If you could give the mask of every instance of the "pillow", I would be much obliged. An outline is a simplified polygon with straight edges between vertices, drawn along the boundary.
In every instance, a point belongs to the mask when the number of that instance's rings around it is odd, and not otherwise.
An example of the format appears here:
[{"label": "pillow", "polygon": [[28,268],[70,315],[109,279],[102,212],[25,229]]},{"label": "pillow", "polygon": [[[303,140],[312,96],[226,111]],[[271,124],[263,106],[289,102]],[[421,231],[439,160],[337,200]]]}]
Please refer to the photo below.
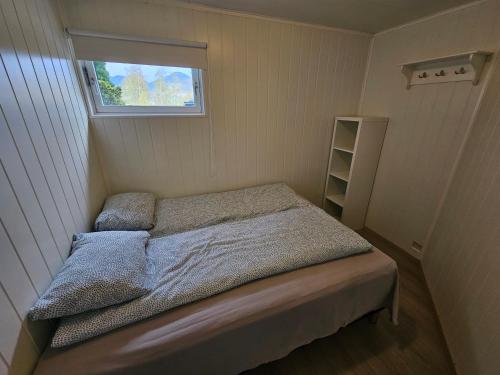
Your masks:
[{"label": "pillow", "polygon": [[108,197],[102,211],[96,219],[95,226],[96,231],[114,231],[127,230],[131,231],[138,230],[148,230],[152,228],[154,223],[155,196],[150,193],[124,193]]},{"label": "pillow", "polygon": [[149,236],[148,232],[142,231],[114,231],[108,232],[83,233],[74,236],[71,254],[52,282],[48,289],[30,310],[28,316],[33,320],[48,319],[71,315],[108,306],[125,302],[139,297],[149,292],[150,276],[151,271],[148,265],[145,249]]}]

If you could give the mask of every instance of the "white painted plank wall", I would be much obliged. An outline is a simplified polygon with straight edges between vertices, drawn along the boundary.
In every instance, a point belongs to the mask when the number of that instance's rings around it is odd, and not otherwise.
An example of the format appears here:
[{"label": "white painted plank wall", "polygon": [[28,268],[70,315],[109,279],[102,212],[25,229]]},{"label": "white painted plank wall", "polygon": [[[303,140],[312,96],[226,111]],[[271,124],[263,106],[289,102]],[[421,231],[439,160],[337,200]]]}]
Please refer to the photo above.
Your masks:
[{"label": "white painted plank wall", "polygon": [[147,1],[76,0],[59,2],[66,13],[65,21],[70,27],[125,34],[208,42],[213,124],[213,139],[207,118],[93,119],[108,184],[112,192],[147,190],[165,196],[176,196],[229,189],[283,180],[316,203],[320,204],[334,115],[356,113],[362,84],[370,36],[244,16],[231,15],[152,3]]},{"label": "white painted plank wall", "polygon": [[442,210],[423,258],[424,271],[438,311],[448,344],[460,375],[494,375],[500,372],[500,326],[498,319],[500,312],[500,230],[499,212],[500,206],[500,59],[497,59],[493,78],[486,92],[460,161]]},{"label": "white painted plank wall", "polygon": [[68,253],[73,233],[87,230],[105,195],[103,179],[89,132],[88,117],[68,51],[58,13],[57,3],[49,0],[0,0],[0,262],[0,373],[8,372],[15,374],[30,373],[38,356],[45,344],[49,327],[44,324],[34,324],[25,320],[26,312],[58,271]]},{"label": "white painted plank wall", "polygon": [[427,238],[450,177],[452,168],[466,138],[467,130],[485,80],[485,74],[479,86],[472,86],[470,82],[464,82],[417,86],[406,91],[405,80],[398,65],[405,62],[478,49],[497,51],[500,47],[500,0],[490,0],[420,22],[379,34],[375,36],[361,112],[367,114],[385,116],[390,118],[367,217],[366,226],[408,251],[414,240],[424,245]]},{"label": "white painted plank wall", "polygon": [[[486,83],[485,74],[480,86],[473,87],[468,83],[453,83],[415,87],[408,91],[404,90],[404,80],[397,65],[402,62],[477,49],[491,50],[498,53],[500,46],[500,0],[488,0],[464,9],[375,36],[364,101],[361,106],[364,112],[390,116],[390,120],[367,219],[367,226],[406,249],[416,240],[423,242],[429,238],[423,257],[423,269],[457,370],[460,375],[497,374],[500,367],[498,316],[500,312],[500,294],[497,286],[500,282],[500,246],[498,213],[500,209],[498,194],[500,187],[500,62],[497,58],[485,95],[478,104],[480,93]],[[474,122],[470,122],[476,105],[480,105]],[[432,219],[439,214],[435,227]],[[442,211],[437,211],[443,198]]]}]

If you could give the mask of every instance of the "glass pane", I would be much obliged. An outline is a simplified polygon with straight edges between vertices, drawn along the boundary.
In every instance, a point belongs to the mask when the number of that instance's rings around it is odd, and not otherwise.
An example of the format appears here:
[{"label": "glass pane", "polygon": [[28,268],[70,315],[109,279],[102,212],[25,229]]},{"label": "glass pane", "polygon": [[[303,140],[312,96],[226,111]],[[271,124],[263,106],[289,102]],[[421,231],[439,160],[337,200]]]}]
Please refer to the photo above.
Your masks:
[{"label": "glass pane", "polygon": [[193,86],[193,72],[191,68],[160,66],[93,61],[101,97],[102,105],[141,106],[163,106],[190,107],[195,106]]}]

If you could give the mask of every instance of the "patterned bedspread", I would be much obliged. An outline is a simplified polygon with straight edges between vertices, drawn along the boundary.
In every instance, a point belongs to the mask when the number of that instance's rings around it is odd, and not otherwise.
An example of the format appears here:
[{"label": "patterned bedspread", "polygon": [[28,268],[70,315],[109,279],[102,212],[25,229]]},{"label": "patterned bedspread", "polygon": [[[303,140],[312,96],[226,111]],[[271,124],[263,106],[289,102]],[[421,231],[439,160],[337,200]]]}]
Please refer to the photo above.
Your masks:
[{"label": "patterned bedspread", "polygon": [[372,247],[367,241],[318,208],[309,205],[266,215],[211,226],[199,229],[153,239],[149,241],[147,253],[155,274],[154,287],[151,293],[126,303],[62,319],[52,342],[52,347],[60,347],[81,341],[146,318],[181,305],[214,295],[257,279],[315,264],[367,251]]},{"label": "patterned bedspread", "polygon": [[164,198],[157,201],[155,213],[156,221],[154,228],[149,232],[155,237],[187,231],[225,222],[244,219],[257,216],[286,210],[291,208],[311,205],[308,201],[296,194],[293,190],[283,183],[263,185],[237,190],[176,198]]}]

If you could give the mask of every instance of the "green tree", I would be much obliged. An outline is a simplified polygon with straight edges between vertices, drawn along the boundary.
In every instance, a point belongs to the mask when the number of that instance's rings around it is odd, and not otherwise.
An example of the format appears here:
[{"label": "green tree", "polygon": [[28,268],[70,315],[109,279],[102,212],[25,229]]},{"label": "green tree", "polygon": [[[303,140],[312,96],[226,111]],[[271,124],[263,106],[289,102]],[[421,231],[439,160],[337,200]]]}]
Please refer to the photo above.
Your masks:
[{"label": "green tree", "polygon": [[155,75],[155,79],[153,82],[153,90],[151,94],[152,104],[158,106],[165,105],[169,105],[168,102],[171,95],[171,91],[165,80],[165,69],[159,69]]},{"label": "green tree", "polygon": [[128,70],[127,74],[123,82],[122,87],[122,98],[126,105],[136,105],[140,106],[149,105],[149,101],[148,88],[144,75],[140,67],[136,66],[131,66]]},{"label": "green tree", "polygon": [[105,66],[106,63],[101,61],[94,61],[94,67],[97,77],[102,99],[104,105],[123,105],[125,104],[122,99],[122,91],[120,87],[113,84],[110,80],[109,74]]}]

